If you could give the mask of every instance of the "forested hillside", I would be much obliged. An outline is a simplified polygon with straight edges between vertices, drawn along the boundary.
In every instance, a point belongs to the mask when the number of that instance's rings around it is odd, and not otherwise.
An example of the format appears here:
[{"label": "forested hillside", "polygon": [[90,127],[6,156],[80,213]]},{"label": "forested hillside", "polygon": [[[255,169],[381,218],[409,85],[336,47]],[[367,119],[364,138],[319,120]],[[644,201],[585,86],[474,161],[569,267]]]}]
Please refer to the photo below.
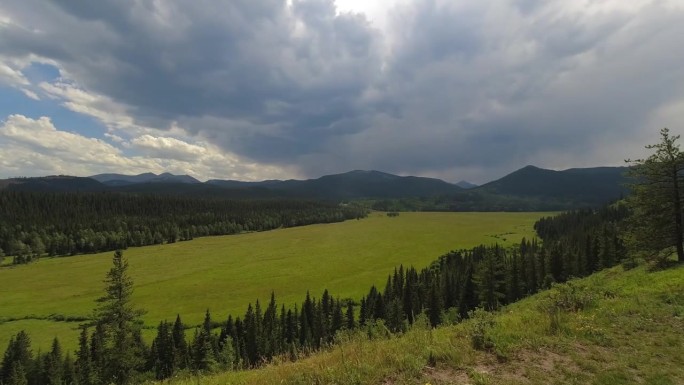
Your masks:
[{"label": "forested hillside", "polygon": [[331,203],[300,201],[268,200],[256,201],[182,197],[166,195],[141,195],[110,193],[51,193],[0,191],[0,249],[7,255],[16,256],[19,261],[26,261],[41,255],[67,255],[79,253],[90,253],[139,246],[189,240],[200,236],[232,234],[248,231],[260,231],[318,223],[336,222],[366,216],[365,210],[356,206],[343,206]]}]

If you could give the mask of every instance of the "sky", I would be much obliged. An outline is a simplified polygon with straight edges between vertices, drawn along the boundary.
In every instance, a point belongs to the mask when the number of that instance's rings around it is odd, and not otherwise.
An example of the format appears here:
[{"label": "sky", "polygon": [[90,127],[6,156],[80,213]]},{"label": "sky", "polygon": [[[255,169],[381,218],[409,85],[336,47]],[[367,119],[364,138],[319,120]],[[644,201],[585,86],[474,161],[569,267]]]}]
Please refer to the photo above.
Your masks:
[{"label": "sky", "polygon": [[485,183],[530,164],[551,169],[624,165],[624,159],[647,156],[646,144],[658,142],[658,131],[665,126],[678,135],[684,122],[684,2],[680,0],[500,0],[242,0],[220,1],[196,0],[3,0],[0,4],[0,178],[62,174],[85,176],[108,172],[135,174],[146,172],[188,174],[200,179],[228,179],[249,180],[307,178],[359,169]]}]

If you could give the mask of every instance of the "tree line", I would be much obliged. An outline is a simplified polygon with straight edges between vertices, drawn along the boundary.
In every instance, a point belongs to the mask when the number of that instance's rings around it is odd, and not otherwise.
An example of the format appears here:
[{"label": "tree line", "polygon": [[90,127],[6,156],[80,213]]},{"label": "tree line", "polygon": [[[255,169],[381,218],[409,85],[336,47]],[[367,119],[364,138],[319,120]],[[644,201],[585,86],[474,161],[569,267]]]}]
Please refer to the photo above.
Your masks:
[{"label": "tree line", "polygon": [[161,321],[151,345],[146,345],[141,336],[141,312],[131,305],[132,283],[127,273],[127,264],[120,252],[115,253],[113,267],[107,275],[105,296],[99,300],[93,323],[83,326],[76,355],[64,354],[57,339],[49,351],[34,357],[31,352],[29,336],[22,332],[14,337],[6,350],[0,371],[0,384],[126,384],[149,379],[164,379],[183,372],[210,372],[220,370],[256,367],[277,357],[293,359],[331,345],[340,332],[347,330],[363,330],[370,334],[402,333],[423,317],[432,327],[468,318],[470,312],[479,307],[492,310],[572,277],[580,277],[616,264],[622,259],[623,247],[617,231],[627,212],[620,204],[598,210],[575,211],[540,220],[535,226],[542,241],[523,240],[518,247],[507,249],[495,245],[450,252],[423,269],[397,267],[388,277],[383,291],[374,286],[358,301],[336,298],[326,290],[318,299],[308,293],[300,304],[289,307],[278,305],[274,293],[266,304],[259,301],[248,305],[245,314],[219,322],[214,321],[208,310],[202,325],[195,327],[191,337],[185,332],[193,329],[183,323],[180,314],[173,322]]},{"label": "tree line", "polygon": [[366,210],[356,205],[341,205],[323,202],[288,200],[237,201],[214,198],[197,198],[157,195],[139,195],[115,193],[53,193],[0,191],[0,258],[4,255],[13,256],[16,263],[26,263],[42,255],[56,256],[117,250],[130,247],[184,241],[203,236],[232,234],[251,231],[260,231],[319,223],[337,222],[366,216]]}]

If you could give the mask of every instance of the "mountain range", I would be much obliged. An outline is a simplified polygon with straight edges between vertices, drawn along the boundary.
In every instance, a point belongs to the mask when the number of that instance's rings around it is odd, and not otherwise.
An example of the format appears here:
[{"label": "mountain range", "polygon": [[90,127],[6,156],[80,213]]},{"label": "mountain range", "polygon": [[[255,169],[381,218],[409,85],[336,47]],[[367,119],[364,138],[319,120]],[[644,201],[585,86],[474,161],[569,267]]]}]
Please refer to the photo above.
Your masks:
[{"label": "mountain range", "polygon": [[598,205],[618,199],[627,193],[624,167],[577,168],[560,171],[544,169],[533,166],[528,166],[479,187],[464,181],[454,184],[433,178],[410,176],[400,176],[373,170],[369,171],[358,170],[306,180],[269,180],[254,182],[227,180],[210,180],[203,183],[188,175],[159,174],[147,173],[138,175],[100,174],[89,177],[56,176],[0,180],[0,189],[24,191],[87,192],[107,191],[129,193],[175,194],[236,199],[263,199],[276,198],[333,200],[338,201],[366,199],[398,204],[398,208],[459,211],[480,210],[512,210],[563,209]]}]

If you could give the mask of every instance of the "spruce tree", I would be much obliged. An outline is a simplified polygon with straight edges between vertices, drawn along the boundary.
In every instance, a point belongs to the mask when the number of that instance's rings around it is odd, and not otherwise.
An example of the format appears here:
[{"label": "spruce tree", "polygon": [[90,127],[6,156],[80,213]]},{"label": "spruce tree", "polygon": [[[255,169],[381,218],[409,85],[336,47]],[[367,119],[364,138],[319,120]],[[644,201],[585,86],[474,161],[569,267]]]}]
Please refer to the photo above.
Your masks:
[{"label": "spruce tree", "polygon": [[143,362],[142,357],[141,347],[137,337],[141,324],[140,317],[144,312],[135,308],[132,303],[133,282],[128,273],[128,263],[120,251],[115,251],[113,259],[113,266],[107,274],[105,281],[105,295],[98,300],[99,305],[95,312],[96,322],[103,327],[105,334],[105,359],[102,379],[106,381],[121,385],[130,383]]},{"label": "spruce tree", "polygon": [[195,331],[195,335],[192,344],[192,353],[193,369],[197,372],[210,372],[214,370],[217,362],[214,342],[214,338],[211,327],[211,319],[209,311],[207,309],[202,327]]},{"label": "spruce tree", "polygon": [[63,364],[62,351],[61,346],[57,338],[54,338],[50,352],[45,357],[45,364],[44,368],[46,385],[61,385],[63,381]]},{"label": "spruce tree", "polygon": [[353,303],[351,300],[347,301],[347,306],[345,316],[345,327],[350,330],[355,328],[357,326],[356,325],[354,317],[354,310]]},{"label": "spruce tree", "polygon": [[175,350],[172,332],[169,324],[165,321],[161,321],[157,329],[157,335],[153,341],[150,351],[149,365],[154,372],[155,378],[159,380],[171,377],[176,369]]},{"label": "spruce tree", "polygon": [[7,379],[3,384],[10,385],[28,385],[27,375],[23,365],[19,362],[14,362],[9,368],[9,375]]},{"label": "spruce tree", "polygon": [[188,357],[188,348],[185,335],[185,330],[181,320],[180,315],[178,315],[174,323],[172,332],[172,336],[174,347],[174,367],[181,369],[184,369],[188,367],[189,358]]},{"label": "spruce tree", "polygon": [[671,136],[668,129],[664,128],[660,131],[661,142],[645,148],[655,151],[647,159],[627,160],[632,166],[630,170],[632,196],[627,199],[628,205],[632,212],[632,216],[629,221],[629,228],[627,240],[632,252],[652,260],[663,262],[674,250],[680,263],[684,263],[684,230],[682,213],[684,194],[684,154],[677,143],[679,135]]},{"label": "spruce tree", "polygon": [[75,363],[71,356],[71,354],[67,352],[63,362],[63,384],[68,385],[82,385],[78,381],[76,373]]},{"label": "spruce tree", "polygon": [[26,332],[22,330],[17,335],[10,339],[7,350],[6,349],[0,369],[0,383],[7,384],[12,383],[10,379],[13,378],[13,381],[18,381],[23,377],[25,380],[27,376],[27,369],[31,366],[32,356],[30,338]]},{"label": "spruce tree", "polygon": [[478,288],[480,303],[486,310],[496,310],[500,305],[502,300],[506,298],[505,289],[503,258],[503,251],[497,245],[492,249],[483,250],[484,256],[478,267],[475,277],[475,282]]},{"label": "spruce tree", "polygon": [[91,351],[88,342],[87,327],[82,327],[79,339],[79,347],[76,353],[75,371],[76,373],[76,382],[80,385],[94,385],[97,383],[91,355]]}]

